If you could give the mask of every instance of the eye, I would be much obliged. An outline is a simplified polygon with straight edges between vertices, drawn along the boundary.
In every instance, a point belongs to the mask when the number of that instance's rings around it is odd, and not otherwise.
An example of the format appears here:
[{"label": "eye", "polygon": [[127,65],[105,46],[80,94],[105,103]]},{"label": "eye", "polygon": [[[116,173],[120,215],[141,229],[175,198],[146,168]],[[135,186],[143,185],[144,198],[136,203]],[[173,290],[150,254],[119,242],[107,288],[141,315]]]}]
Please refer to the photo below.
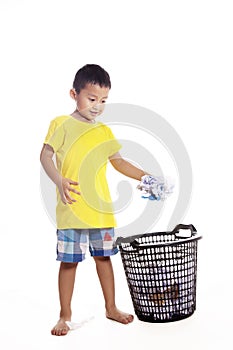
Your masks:
[{"label": "eye", "polygon": [[103,100],[102,102],[103,104],[106,103],[106,100]]},{"label": "eye", "polygon": [[96,100],[93,98],[89,98],[90,101],[93,102]]}]

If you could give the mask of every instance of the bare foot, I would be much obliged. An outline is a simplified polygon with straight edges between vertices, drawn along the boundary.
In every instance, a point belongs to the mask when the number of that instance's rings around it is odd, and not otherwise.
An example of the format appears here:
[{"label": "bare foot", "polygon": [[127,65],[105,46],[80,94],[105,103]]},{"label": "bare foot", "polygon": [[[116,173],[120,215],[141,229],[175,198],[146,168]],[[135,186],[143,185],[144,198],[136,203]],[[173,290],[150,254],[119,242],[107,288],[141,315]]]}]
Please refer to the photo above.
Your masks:
[{"label": "bare foot", "polygon": [[66,323],[66,321],[64,319],[60,318],[56,325],[54,327],[51,331],[51,334],[54,335],[59,336],[63,336],[67,334],[70,329]]},{"label": "bare foot", "polygon": [[125,313],[119,310],[116,307],[111,309],[107,311],[106,312],[106,317],[112,320],[125,324],[131,323],[133,321],[134,317],[133,315]]}]

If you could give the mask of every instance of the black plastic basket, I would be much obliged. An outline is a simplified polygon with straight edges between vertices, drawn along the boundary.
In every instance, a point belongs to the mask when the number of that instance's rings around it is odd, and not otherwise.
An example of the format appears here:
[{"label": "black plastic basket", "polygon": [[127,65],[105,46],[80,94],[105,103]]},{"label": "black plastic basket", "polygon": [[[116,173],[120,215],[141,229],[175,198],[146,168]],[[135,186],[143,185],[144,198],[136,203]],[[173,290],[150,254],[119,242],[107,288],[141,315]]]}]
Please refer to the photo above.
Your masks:
[{"label": "black plastic basket", "polygon": [[[171,232],[159,232],[133,236],[125,238],[119,237],[117,243],[119,247],[124,268],[135,312],[139,320],[149,322],[168,322],[180,320],[188,317],[192,315],[196,308],[196,289],[197,267],[197,250],[198,240],[202,237],[198,235],[194,226],[190,225],[179,224]],[[179,230],[184,229],[185,235]]]}]

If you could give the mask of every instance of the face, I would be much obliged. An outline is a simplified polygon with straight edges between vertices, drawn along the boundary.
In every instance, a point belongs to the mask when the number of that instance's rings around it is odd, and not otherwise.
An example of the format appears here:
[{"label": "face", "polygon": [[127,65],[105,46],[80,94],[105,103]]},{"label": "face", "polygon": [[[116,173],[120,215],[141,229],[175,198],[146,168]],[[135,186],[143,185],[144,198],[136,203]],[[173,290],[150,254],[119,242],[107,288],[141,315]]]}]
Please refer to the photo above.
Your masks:
[{"label": "face", "polygon": [[78,95],[74,89],[72,89],[70,93],[72,98],[76,101],[77,106],[77,110],[80,116],[86,120],[87,122],[91,122],[95,120],[96,117],[100,115],[103,111],[104,110],[104,106],[108,97],[109,89],[110,88],[105,87],[101,87],[98,85],[88,83],[80,92]]}]

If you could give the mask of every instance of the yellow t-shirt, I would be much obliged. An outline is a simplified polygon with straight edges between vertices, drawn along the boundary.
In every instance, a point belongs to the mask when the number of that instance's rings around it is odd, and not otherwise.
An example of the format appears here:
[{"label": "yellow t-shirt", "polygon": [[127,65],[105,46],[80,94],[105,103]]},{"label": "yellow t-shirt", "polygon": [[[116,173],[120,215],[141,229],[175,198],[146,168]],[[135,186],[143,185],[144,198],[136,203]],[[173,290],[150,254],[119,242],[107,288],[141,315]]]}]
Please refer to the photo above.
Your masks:
[{"label": "yellow t-shirt", "polygon": [[116,224],[113,212],[113,208],[106,177],[106,167],[109,156],[115,154],[121,147],[112,133],[110,128],[99,122],[92,124],[79,121],[71,116],[60,116],[51,121],[47,135],[44,142],[52,147],[56,155],[56,163],[58,171],[62,176],[73,180],[80,183],[75,188],[81,192],[81,196],[70,191],[71,196],[77,201],[71,204],[64,204],[61,200],[59,193],[57,189],[57,205],[56,209],[57,229],[78,228],[94,228],[115,227]]}]

